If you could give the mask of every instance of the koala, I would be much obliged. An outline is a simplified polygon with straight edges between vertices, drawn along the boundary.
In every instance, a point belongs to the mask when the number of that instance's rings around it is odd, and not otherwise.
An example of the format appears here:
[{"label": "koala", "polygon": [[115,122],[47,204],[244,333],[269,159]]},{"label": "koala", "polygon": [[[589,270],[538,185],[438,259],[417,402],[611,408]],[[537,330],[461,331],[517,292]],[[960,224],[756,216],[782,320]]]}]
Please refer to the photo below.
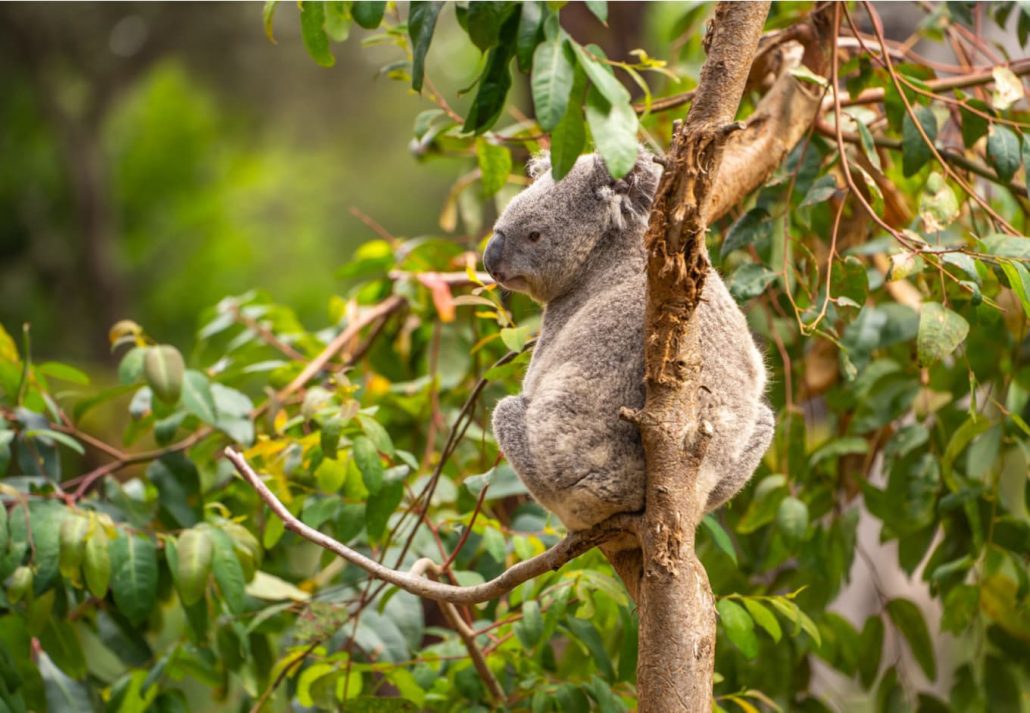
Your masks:
[{"label": "koala", "polygon": [[[620,407],[641,408],[644,402],[645,253],[642,239],[662,168],[649,153],[641,151],[634,169],[623,179],[613,180],[598,155],[582,155],[561,182],[552,180],[547,155],[529,161],[530,186],[513,198],[496,223],[483,257],[484,267],[502,288],[525,293],[543,306],[542,329],[519,395],[503,398],[493,410],[493,430],[500,448],[531,494],[571,530],[585,529],[617,513],[643,510],[646,466],[638,427],[619,418]],[[727,501],[746,484],[772,440],[775,416],[765,402],[766,368],[741,311],[714,269],[707,278],[698,309],[702,358],[701,416],[714,430],[698,479],[698,496],[710,511]]]}]

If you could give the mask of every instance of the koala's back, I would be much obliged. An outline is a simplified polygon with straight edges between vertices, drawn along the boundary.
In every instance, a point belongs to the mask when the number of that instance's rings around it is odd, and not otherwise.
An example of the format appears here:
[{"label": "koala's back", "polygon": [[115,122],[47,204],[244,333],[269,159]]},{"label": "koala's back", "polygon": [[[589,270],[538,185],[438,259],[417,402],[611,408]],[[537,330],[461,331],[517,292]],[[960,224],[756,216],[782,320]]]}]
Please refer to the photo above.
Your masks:
[{"label": "koala's back", "polygon": [[[585,527],[618,512],[641,510],[644,504],[645,470],[642,443],[636,427],[618,418],[620,407],[640,408],[644,401],[643,333],[646,292],[642,256],[628,256],[623,273],[583,286],[566,301],[547,305],[541,337],[522,388],[529,405],[527,425],[537,467],[535,482],[526,481],[536,498],[572,529]],[[745,318],[714,269],[709,275],[698,310],[702,356],[701,417],[713,425],[715,433],[709,452],[721,452],[710,468],[702,469],[698,496],[705,498],[717,484],[721,457],[737,459],[750,434],[765,385],[765,366],[748,330]]]}]

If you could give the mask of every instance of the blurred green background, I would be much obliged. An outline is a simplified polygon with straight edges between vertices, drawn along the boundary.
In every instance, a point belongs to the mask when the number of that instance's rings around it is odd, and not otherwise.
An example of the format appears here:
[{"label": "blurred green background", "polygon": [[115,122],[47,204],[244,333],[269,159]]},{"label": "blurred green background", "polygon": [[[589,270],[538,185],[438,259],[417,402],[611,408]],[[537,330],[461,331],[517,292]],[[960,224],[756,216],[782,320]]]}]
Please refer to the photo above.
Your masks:
[{"label": "blurred green background", "polygon": [[334,287],[333,272],[372,231],[350,212],[354,207],[400,236],[433,230],[448,185],[462,168],[455,161],[415,163],[406,145],[414,118],[426,105],[415,95],[377,72],[396,52],[387,47],[365,48],[353,41],[337,46],[337,67],[320,68],[305,53],[294,13],[283,13],[276,24],[277,46],[264,37],[259,4],[33,4],[0,5],[0,233],[0,321],[15,335],[24,321],[31,322],[34,351],[75,362],[106,360],[108,326],[122,317],[137,320],[162,341],[189,345],[201,310],[225,296],[260,287],[317,324],[325,323],[325,304]]}]

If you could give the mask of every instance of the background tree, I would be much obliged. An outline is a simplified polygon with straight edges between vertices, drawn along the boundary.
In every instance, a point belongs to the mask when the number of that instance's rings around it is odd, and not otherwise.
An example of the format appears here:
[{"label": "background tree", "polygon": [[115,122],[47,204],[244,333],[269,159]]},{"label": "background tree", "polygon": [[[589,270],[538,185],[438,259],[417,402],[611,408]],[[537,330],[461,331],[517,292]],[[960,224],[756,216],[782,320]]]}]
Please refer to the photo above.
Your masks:
[{"label": "background tree", "polygon": [[[324,65],[355,25],[376,27],[365,43],[395,46],[403,58],[386,72],[417,87],[434,106],[416,120],[413,150],[423,157],[456,157],[468,167],[445,200],[440,229],[459,236],[406,240],[387,233],[361,247],[338,274],[350,286],[329,304],[330,327],[311,333],[284,307],[254,293],[226,299],[205,314],[190,364],[131,321],[111,329],[121,387],[86,391],[87,375],[63,363],[33,361],[27,331],[0,335],[0,473],[0,575],[6,583],[0,620],[0,699],[8,708],[118,710],[298,705],[319,707],[621,709],[636,700],[636,609],[596,551],[480,607],[424,604],[288,533],[219,454],[237,443],[290,514],[391,569],[431,559],[443,584],[474,586],[558,542],[558,532],[498,457],[485,424],[491,402],[515,386],[535,324],[531,304],[503,301],[475,270],[474,251],[490,221],[481,200],[509,194],[525,180],[512,168],[530,150],[549,144],[558,173],[593,141],[614,173],[624,171],[639,134],[661,146],[694,95],[684,85],[700,66],[704,7],[682,13],[665,65],[645,54],[609,59],[562,23],[568,11],[544,4],[412,3],[409,11],[369,2],[304,4],[299,22],[305,47]],[[873,5],[822,7],[774,5],[750,70],[737,128],[715,121],[724,142],[722,165],[687,225],[711,224],[710,254],[770,349],[779,422],[776,443],[749,489],[698,529],[697,551],[718,600],[715,697],[720,708],[823,710],[829,705],[894,710],[1019,710],[1027,673],[1027,524],[1028,314],[1025,76],[1030,66],[984,38],[994,22],[1025,46],[1030,17],[1018,4],[926,6],[917,34],[953,47],[954,58],[928,60],[909,38],[888,37]],[[478,79],[461,104],[434,82],[442,39],[432,31],[453,11],[469,43],[484,52]],[[98,438],[85,427],[91,410],[113,398],[132,414],[124,438]],[[691,158],[689,117],[672,162]],[[517,68],[529,74],[529,97],[522,99],[512,78]],[[889,581],[895,566],[913,578],[901,589]],[[873,574],[847,581],[866,559]],[[634,563],[615,562],[630,584]],[[588,4],[602,23],[607,7]],[[639,88],[637,102],[620,78]]]}]

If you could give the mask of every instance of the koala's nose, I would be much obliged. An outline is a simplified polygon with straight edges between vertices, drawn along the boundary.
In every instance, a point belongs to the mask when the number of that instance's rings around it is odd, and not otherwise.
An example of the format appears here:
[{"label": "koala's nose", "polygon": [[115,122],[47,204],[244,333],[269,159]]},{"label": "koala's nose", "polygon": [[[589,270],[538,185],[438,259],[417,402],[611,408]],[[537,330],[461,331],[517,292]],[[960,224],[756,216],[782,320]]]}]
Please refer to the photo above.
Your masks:
[{"label": "koala's nose", "polygon": [[488,244],[483,257],[483,264],[489,274],[498,280],[503,280],[504,276],[500,269],[503,253],[504,235],[496,231]]}]

